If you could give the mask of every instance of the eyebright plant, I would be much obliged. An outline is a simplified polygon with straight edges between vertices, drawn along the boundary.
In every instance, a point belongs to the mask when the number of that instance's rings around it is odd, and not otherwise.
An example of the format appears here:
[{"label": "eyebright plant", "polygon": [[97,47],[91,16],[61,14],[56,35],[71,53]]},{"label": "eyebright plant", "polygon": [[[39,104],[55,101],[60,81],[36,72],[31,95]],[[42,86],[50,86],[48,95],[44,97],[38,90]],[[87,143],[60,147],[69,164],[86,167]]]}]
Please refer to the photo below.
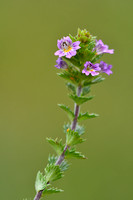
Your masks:
[{"label": "eyebright plant", "polygon": [[102,40],[96,40],[96,37],[91,35],[87,30],[82,30],[78,29],[78,34],[74,37],[70,35],[62,39],[57,41],[57,45],[58,49],[55,53],[56,56],[58,56],[55,67],[61,70],[58,74],[58,76],[64,78],[66,82],[66,86],[69,91],[69,97],[74,101],[75,107],[74,112],[67,106],[63,104],[59,104],[59,107],[67,113],[70,122],[64,125],[64,131],[66,139],[65,143],[62,142],[62,140],[47,138],[48,143],[50,144],[55,151],[56,155],[49,155],[48,159],[48,163],[43,172],[38,171],[35,184],[36,194],[34,200],[38,200],[44,197],[49,194],[58,193],[63,191],[62,189],[58,189],[51,186],[52,182],[57,180],[63,177],[65,172],[69,167],[68,160],[70,158],[87,159],[81,152],[77,151],[77,145],[86,141],[82,137],[85,132],[84,127],[79,123],[82,121],[88,119],[94,118],[98,116],[97,114],[88,112],[82,113],[80,110],[80,106],[92,99],[94,97],[89,95],[90,91],[91,85],[98,83],[104,80],[102,76],[104,73],[108,75],[112,74],[111,70],[112,66],[102,61],[98,62],[102,57],[105,53],[113,54],[115,50],[107,48],[109,47],[103,43]]}]

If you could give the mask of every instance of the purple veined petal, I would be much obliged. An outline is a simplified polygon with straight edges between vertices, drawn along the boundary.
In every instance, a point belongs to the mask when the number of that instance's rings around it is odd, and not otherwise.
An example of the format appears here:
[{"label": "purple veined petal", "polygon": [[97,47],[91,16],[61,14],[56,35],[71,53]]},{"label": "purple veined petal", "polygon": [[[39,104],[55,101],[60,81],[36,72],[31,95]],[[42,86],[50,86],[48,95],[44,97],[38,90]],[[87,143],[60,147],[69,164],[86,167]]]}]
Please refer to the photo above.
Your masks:
[{"label": "purple veined petal", "polygon": [[55,55],[61,57],[65,55],[65,53],[61,50],[59,50],[55,52]]},{"label": "purple veined petal", "polygon": [[76,54],[76,50],[74,50],[72,49],[69,53],[73,56],[77,55]]},{"label": "purple veined petal", "polygon": [[68,42],[68,43],[72,44],[72,41],[68,35],[67,37],[63,37],[63,40]]},{"label": "purple veined petal", "polygon": [[75,41],[77,42],[73,42],[73,46],[79,46],[80,42],[81,41]]},{"label": "purple veined petal", "polygon": [[100,71],[101,69],[99,65],[99,63],[96,63],[93,67],[94,70],[96,71]]},{"label": "purple veined petal", "polygon": [[112,65],[108,65],[108,69],[111,69],[112,67]]},{"label": "purple veined petal", "polygon": [[103,61],[100,61],[100,66],[103,65],[107,64]]},{"label": "purple veined petal", "polygon": [[60,50],[58,50],[53,54],[57,56],[60,54],[61,54],[62,51]]},{"label": "purple veined petal", "polygon": [[84,69],[83,68],[82,73],[86,73],[86,70]]},{"label": "purple veined petal", "polygon": [[84,65],[86,69],[89,65],[89,61],[88,61],[84,64]]},{"label": "purple veined petal", "polygon": [[84,73],[88,76],[91,72],[89,71],[87,71]]},{"label": "purple veined petal", "polygon": [[97,41],[96,39],[96,44],[94,48],[93,47],[93,51],[96,51],[97,55],[99,55],[105,53],[113,54],[114,52],[114,50],[112,49],[110,50],[107,44],[106,46],[102,41],[102,40]]},{"label": "purple veined petal", "polygon": [[106,53],[113,54],[114,54],[114,49],[108,49],[106,52]]},{"label": "purple veined petal", "polygon": [[99,72],[97,72],[94,70],[90,72],[92,76],[100,75],[99,74]]},{"label": "purple veined petal", "polygon": [[80,43],[80,41],[77,41],[72,44],[74,50],[77,50],[81,48],[79,45]]},{"label": "purple veined petal", "polygon": [[65,53],[66,57],[70,59],[71,57],[76,55],[76,51],[72,49],[73,50],[69,50],[71,51]]},{"label": "purple veined petal", "polygon": [[108,75],[112,74],[113,72],[109,69],[108,69],[103,73],[106,73]]},{"label": "purple veined petal", "polygon": [[81,48],[80,46],[75,46],[77,47],[73,47],[73,50],[77,50]]},{"label": "purple veined petal", "polygon": [[59,65],[55,65],[56,68],[60,69]]},{"label": "purple veined petal", "polygon": [[67,52],[66,54],[65,52],[66,58],[69,58],[69,60],[72,56],[71,52]]},{"label": "purple veined petal", "polygon": [[56,68],[61,69],[67,69],[68,65],[67,64],[62,58],[58,58],[56,61],[57,65],[55,65]]}]

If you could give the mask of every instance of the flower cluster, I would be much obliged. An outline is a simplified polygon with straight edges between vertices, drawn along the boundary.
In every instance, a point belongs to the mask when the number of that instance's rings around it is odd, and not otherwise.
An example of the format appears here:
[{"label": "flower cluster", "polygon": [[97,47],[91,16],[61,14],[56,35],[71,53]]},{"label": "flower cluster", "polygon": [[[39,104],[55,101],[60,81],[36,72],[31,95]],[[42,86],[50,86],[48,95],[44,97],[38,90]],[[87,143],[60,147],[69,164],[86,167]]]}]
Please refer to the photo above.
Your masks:
[{"label": "flower cluster", "polygon": [[[109,49],[108,45],[106,45],[101,41],[103,40],[93,40],[94,42],[94,46],[90,49],[89,50],[90,45],[92,42],[90,37],[91,37],[90,33],[87,34],[87,31],[85,29],[85,33],[84,31],[80,31],[82,32],[82,39],[80,34],[78,34],[78,36],[72,38],[72,40],[68,35],[67,37],[63,37],[62,39],[57,41],[57,47],[60,49],[54,53],[56,54],[54,55],[59,56],[59,57],[56,62],[58,64],[54,67],[61,69],[65,69],[69,67],[66,61],[67,60],[68,60],[72,63],[75,61],[79,61],[80,65],[80,69],[81,73],[86,75],[86,76],[90,75],[93,76],[97,76],[101,73],[105,73],[108,75],[112,74],[111,67],[112,69],[112,65],[108,65],[108,64],[102,61],[100,63],[96,63],[94,64],[95,61],[99,59],[102,55],[106,53],[113,54],[114,52],[114,50],[113,49]],[[85,56],[84,63],[82,62],[82,58],[84,58]],[[89,54],[91,55],[93,55],[90,60],[89,55]],[[85,47],[86,49],[87,49],[85,53],[84,52]],[[88,50],[86,47],[88,46]],[[80,35],[79,39],[78,37]],[[88,56],[88,57],[86,56],[87,54]]]}]

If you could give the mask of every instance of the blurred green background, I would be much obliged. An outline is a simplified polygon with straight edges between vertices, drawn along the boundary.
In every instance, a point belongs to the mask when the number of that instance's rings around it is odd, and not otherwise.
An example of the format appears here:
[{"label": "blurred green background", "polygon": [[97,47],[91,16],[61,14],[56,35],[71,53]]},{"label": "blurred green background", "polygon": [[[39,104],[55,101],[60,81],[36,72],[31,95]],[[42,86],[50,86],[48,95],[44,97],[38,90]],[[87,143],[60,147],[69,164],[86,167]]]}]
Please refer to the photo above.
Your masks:
[{"label": "blurred green background", "polygon": [[71,167],[66,173],[65,177],[59,181],[55,183],[56,186],[65,190],[65,192],[51,196],[45,198],[53,200],[83,199],[96,200],[133,200],[133,142],[132,119],[133,111],[132,76],[133,70],[131,58],[132,58],[132,40],[133,30],[132,23],[133,15],[132,13],[133,1],[129,0],[97,0],[93,1],[85,0],[70,0],[64,1],[58,0],[54,1],[38,0],[1,0],[0,3],[0,159],[0,200],[21,200],[24,198],[32,199],[35,194],[34,185],[36,174],[38,170],[42,171],[47,162],[48,154],[54,152],[46,141],[45,137],[64,137],[62,129],[62,125],[67,121],[67,117],[63,111],[58,108],[57,103],[64,103],[73,107],[73,102],[69,100],[65,86],[64,81],[55,74],[59,71],[54,67],[56,58],[53,53],[57,50],[56,44],[57,40],[70,33],[75,35],[78,27],[88,29],[93,35],[97,35],[98,39],[102,39],[104,43],[115,49],[115,55],[104,55],[103,60],[113,65],[113,74],[103,82],[93,87],[91,93],[97,96],[82,108],[83,111],[87,110],[91,112],[100,113],[100,118],[95,119],[85,122],[86,128],[86,135],[87,141],[78,148],[88,157],[88,160],[73,160]]}]

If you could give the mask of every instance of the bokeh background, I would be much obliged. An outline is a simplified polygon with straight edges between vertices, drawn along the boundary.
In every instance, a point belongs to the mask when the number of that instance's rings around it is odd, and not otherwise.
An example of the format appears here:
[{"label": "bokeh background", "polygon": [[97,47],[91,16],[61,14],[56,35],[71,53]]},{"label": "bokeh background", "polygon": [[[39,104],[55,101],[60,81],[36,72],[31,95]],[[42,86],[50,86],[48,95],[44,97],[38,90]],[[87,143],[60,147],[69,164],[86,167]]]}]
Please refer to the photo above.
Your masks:
[{"label": "bokeh background", "polygon": [[70,33],[75,35],[78,27],[88,29],[93,35],[97,35],[98,39],[102,39],[104,43],[115,49],[115,55],[105,55],[103,59],[110,64],[113,64],[113,74],[104,81],[98,85],[93,86],[91,93],[97,96],[81,109],[101,114],[99,118],[85,122],[87,142],[82,145],[78,148],[88,157],[88,160],[72,160],[71,168],[67,171],[65,177],[54,185],[65,190],[64,193],[52,195],[45,198],[53,200],[83,199],[96,200],[133,200],[133,132],[132,127],[133,105],[133,97],[132,90],[133,86],[132,75],[133,71],[132,62],[132,44],[133,30],[132,23],[133,15],[132,13],[133,1],[129,0],[97,0],[93,1],[87,0],[69,0],[65,1],[59,0],[18,0],[1,0],[0,3],[0,159],[0,200],[23,200],[23,198],[33,199],[35,194],[34,185],[36,174],[38,170],[42,171],[47,162],[48,153],[55,153],[46,141],[45,137],[57,137],[65,139],[62,129],[64,122],[67,122],[67,117],[63,111],[58,108],[57,103],[64,103],[73,107],[73,102],[69,100],[65,86],[64,81],[56,75],[58,69],[54,68],[56,58],[53,53],[57,50],[56,43],[57,39],[66,36]]}]

